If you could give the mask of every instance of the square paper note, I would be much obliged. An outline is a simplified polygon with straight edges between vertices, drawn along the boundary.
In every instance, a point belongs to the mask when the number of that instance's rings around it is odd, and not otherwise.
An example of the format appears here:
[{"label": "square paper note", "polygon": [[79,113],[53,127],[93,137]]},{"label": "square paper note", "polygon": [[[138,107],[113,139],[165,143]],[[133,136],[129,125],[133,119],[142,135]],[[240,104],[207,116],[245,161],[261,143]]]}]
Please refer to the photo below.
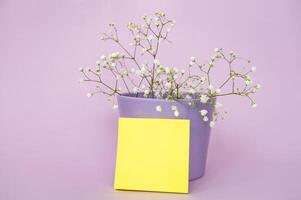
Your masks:
[{"label": "square paper note", "polygon": [[189,169],[189,130],[190,120],[166,119],[129,118],[119,118],[118,142],[116,166],[114,189],[131,190],[154,191],[163,192],[188,193]]}]

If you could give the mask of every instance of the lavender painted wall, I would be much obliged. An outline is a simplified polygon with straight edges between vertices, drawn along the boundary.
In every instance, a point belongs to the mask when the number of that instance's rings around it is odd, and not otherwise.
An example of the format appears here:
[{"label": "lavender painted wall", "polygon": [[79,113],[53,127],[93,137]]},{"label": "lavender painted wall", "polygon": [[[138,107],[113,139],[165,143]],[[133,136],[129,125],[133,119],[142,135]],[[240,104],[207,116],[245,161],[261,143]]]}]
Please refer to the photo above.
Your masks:
[{"label": "lavender painted wall", "polygon": [[[140,1],[136,0],[118,1],[74,0],[70,1],[2,0],[0,4],[0,200],[46,200],[142,199],[225,199],[253,199],[294,200],[301,199],[300,184],[301,175],[300,114],[299,104],[301,97],[299,90],[300,68],[301,3],[297,0],[258,0],[248,1],[232,0],[226,1],[206,0],[200,1],[168,0]],[[231,111],[226,121],[219,123],[212,133],[206,176],[190,185],[191,194],[187,195],[129,192],[114,192],[112,187],[114,171],[117,128],[117,113],[112,112],[111,106],[104,98],[98,97],[88,99],[84,96],[90,87],[77,84],[79,78],[78,67],[94,64],[102,53],[106,53],[112,48],[99,40],[100,33],[106,30],[107,23],[114,22],[120,25],[126,24],[128,19],[140,19],[141,14],[154,12],[158,8],[165,10],[171,17],[177,20],[177,24],[172,34],[174,45],[165,45],[162,51],[161,62],[181,66],[187,63],[188,58],[192,55],[204,60],[211,55],[213,47],[221,47],[230,48],[255,61],[258,71],[254,78],[261,83],[263,88],[257,96],[258,109],[252,109],[247,101],[232,98],[225,100],[225,106]],[[125,37],[125,31],[121,31],[121,35]]]}]

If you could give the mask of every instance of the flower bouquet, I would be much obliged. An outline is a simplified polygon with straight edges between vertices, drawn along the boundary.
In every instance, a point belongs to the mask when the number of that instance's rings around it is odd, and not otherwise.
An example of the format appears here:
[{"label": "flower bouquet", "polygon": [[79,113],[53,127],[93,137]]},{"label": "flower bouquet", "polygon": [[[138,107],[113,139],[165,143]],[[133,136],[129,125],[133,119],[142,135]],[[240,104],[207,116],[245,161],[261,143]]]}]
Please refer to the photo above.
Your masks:
[{"label": "flower bouquet", "polygon": [[[106,95],[113,105],[113,109],[119,109],[120,117],[147,118],[169,118],[190,119],[190,163],[189,178],[192,180],[200,177],[204,174],[210,131],[218,119],[224,119],[226,113],[220,100],[225,97],[230,96],[242,97],[250,101],[252,108],[257,106],[252,96],[260,88],[260,84],[254,84],[251,78],[251,73],[256,72],[256,67],[251,65],[251,61],[240,56],[235,52],[231,51],[227,52],[222,48],[215,48],[214,53],[206,62],[200,63],[196,57],[190,57],[187,67],[177,68],[160,62],[159,55],[159,48],[166,43],[171,43],[169,36],[177,21],[168,18],[164,12],[156,12],[153,17],[145,15],[142,17],[143,23],[139,24],[132,22],[127,23],[127,28],[131,35],[132,39],[128,44],[124,44],[119,37],[117,28],[115,24],[109,24],[109,30],[101,36],[101,40],[113,42],[116,46],[118,50],[107,55],[103,55],[96,62],[96,66],[83,68],[79,69],[82,75],[80,82],[90,83],[94,83],[95,87],[95,91],[87,93],[87,97],[91,97],[98,93]],[[223,64],[225,75],[224,80],[215,80],[212,74],[213,71],[221,69]],[[234,64],[244,62],[247,67],[236,68]]]}]

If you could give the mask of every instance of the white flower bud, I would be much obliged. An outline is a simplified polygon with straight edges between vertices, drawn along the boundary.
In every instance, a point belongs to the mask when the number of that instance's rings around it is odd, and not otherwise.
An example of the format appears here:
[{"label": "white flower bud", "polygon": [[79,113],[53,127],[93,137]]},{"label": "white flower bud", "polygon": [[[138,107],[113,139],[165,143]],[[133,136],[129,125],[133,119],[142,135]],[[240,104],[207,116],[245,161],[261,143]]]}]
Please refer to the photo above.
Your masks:
[{"label": "white flower bud", "polygon": [[162,112],[162,107],[159,105],[156,106],[156,111],[158,112]]},{"label": "white flower bud", "polygon": [[177,106],[173,105],[171,106],[171,110],[175,111],[176,110],[178,109]]},{"label": "white flower bud", "polygon": [[134,87],[133,90],[134,93],[137,93],[138,92],[138,88],[136,87]]},{"label": "white flower bud", "polygon": [[214,121],[210,121],[209,125],[212,129],[214,127],[215,123]]},{"label": "white flower bud", "polygon": [[150,94],[149,93],[149,90],[145,90],[144,93],[146,95]]},{"label": "white flower bud", "polygon": [[201,101],[201,103],[207,103],[209,99],[210,98],[206,95],[201,95],[200,99]]},{"label": "white flower bud", "polygon": [[199,111],[201,115],[202,116],[203,116],[207,115],[208,111],[205,109],[203,109]]},{"label": "white flower bud", "polygon": [[105,60],[106,58],[105,54],[104,56],[103,54],[101,57],[101,60]]},{"label": "white flower bud", "polygon": [[174,116],[177,117],[178,117],[180,113],[178,112],[180,111],[176,110],[174,112]]},{"label": "white flower bud", "polygon": [[88,93],[85,95],[89,98],[93,96],[93,93]]},{"label": "white flower bud", "polygon": [[160,65],[160,61],[158,59],[154,59],[153,62],[155,65]]},{"label": "white flower bud", "polygon": [[210,119],[206,116],[204,116],[203,119],[204,122],[206,122]]},{"label": "white flower bud", "polygon": [[257,89],[260,89],[261,87],[261,85],[260,84],[256,84],[254,87]]}]

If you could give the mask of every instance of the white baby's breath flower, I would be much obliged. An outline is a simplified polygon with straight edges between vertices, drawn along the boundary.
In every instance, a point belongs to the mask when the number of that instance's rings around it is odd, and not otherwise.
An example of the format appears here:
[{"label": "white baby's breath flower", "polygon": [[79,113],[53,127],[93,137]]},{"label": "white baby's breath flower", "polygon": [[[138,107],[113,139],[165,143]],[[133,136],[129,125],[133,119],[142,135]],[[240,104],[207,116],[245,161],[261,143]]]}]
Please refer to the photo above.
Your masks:
[{"label": "white baby's breath flower", "polygon": [[195,57],[191,56],[190,59],[193,63],[194,62],[196,61]]},{"label": "white baby's breath flower", "polygon": [[207,115],[208,111],[205,109],[203,109],[199,111],[201,115],[202,116],[203,116]]},{"label": "white baby's breath flower", "polygon": [[251,106],[254,108],[258,107],[256,106],[258,105],[254,102],[252,102]]},{"label": "white baby's breath flower", "polygon": [[201,103],[207,103],[209,99],[210,98],[206,95],[201,95],[200,99],[201,101]]},{"label": "white baby's breath flower", "polygon": [[141,67],[141,68],[140,70],[142,74],[145,74],[147,71],[145,67]]},{"label": "white baby's breath flower", "polygon": [[146,95],[150,94],[149,93],[149,90],[145,90],[144,93]]},{"label": "white baby's breath flower", "polygon": [[84,68],[80,67],[79,70],[81,72],[85,71],[84,70]]},{"label": "white baby's breath flower", "polygon": [[177,106],[173,105],[171,106],[171,110],[176,111],[174,110],[178,110]]},{"label": "white baby's breath flower", "polygon": [[248,85],[252,84],[251,83],[251,81],[247,79],[246,81],[245,79],[245,84]]},{"label": "white baby's breath flower", "polygon": [[162,112],[162,108],[161,105],[157,105],[156,108],[157,113],[158,112]]},{"label": "white baby's breath flower", "polygon": [[217,52],[221,49],[218,48],[214,48],[214,51]]},{"label": "white baby's breath flower", "polygon": [[261,85],[260,84],[256,84],[254,87],[257,89],[260,89],[261,87]]},{"label": "white baby's breath flower", "polygon": [[214,127],[215,123],[214,121],[210,121],[209,125],[212,129]]},{"label": "white baby's breath flower", "polygon": [[160,61],[158,59],[154,59],[153,62],[155,65],[160,65]]},{"label": "white baby's breath flower", "polygon": [[184,68],[182,71],[181,69],[181,74],[184,74],[185,72]]},{"label": "white baby's breath flower", "polygon": [[189,89],[189,93],[194,94],[195,94],[195,89],[191,88]]},{"label": "white baby's breath flower", "polygon": [[174,20],[171,21],[171,26],[173,27],[176,23],[176,21]]},{"label": "white baby's breath flower", "polygon": [[224,107],[222,106],[224,105],[219,102],[216,102],[214,106],[215,108],[216,109]]},{"label": "white baby's breath flower", "polygon": [[165,71],[167,74],[170,73],[170,68],[169,67],[165,67]]},{"label": "white baby's breath flower", "polygon": [[79,81],[79,83],[83,83],[84,81],[84,79],[82,77]]},{"label": "white baby's breath flower", "polygon": [[218,90],[217,88],[215,92],[218,94],[222,93],[221,92],[221,89],[218,88]]},{"label": "white baby's breath flower", "polygon": [[113,107],[114,110],[118,108],[118,105],[116,104],[114,104]]},{"label": "white baby's breath flower", "polygon": [[174,112],[174,116],[178,117],[180,114],[178,110],[175,110]]},{"label": "white baby's breath flower", "polygon": [[155,38],[151,35],[150,35],[146,38],[150,41],[151,41]]},{"label": "white baby's breath flower", "polygon": [[200,83],[203,85],[205,83],[206,79],[206,77],[201,77],[200,79]]},{"label": "white baby's breath flower", "polygon": [[170,32],[171,30],[171,28],[167,28],[166,31],[166,32]]},{"label": "white baby's breath flower", "polygon": [[252,72],[256,72],[256,67],[254,66],[252,66],[251,69]]},{"label": "white baby's breath flower", "polygon": [[204,116],[203,119],[204,122],[206,122],[210,119],[206,116]]},{"label": "white baby's breath flower", "polygon": [[85,95],[89,98],[93,96],[93,93],[88,93]]},{"label": "white baby's breath flower", "polygon": [[105,60],[106,58],[105,54],[104,56],[103,54],[100,58],[101,60]]},{"label": "white baby's breath flower", "polygon": [[134,87],[133,90],[134,93],[137,93],[138,92],[138,88],[136,87]]},{"label": "white baby's breath flower", "polygon": [[189,100],[192,99],[191,95],[188,94],[184,97]]},{"label": "white baby's breath flower", "polygon": [[169,82],[165,83],[165,87],[168,88],[172,87],[171,86],[171,84],[172,83]]}]

